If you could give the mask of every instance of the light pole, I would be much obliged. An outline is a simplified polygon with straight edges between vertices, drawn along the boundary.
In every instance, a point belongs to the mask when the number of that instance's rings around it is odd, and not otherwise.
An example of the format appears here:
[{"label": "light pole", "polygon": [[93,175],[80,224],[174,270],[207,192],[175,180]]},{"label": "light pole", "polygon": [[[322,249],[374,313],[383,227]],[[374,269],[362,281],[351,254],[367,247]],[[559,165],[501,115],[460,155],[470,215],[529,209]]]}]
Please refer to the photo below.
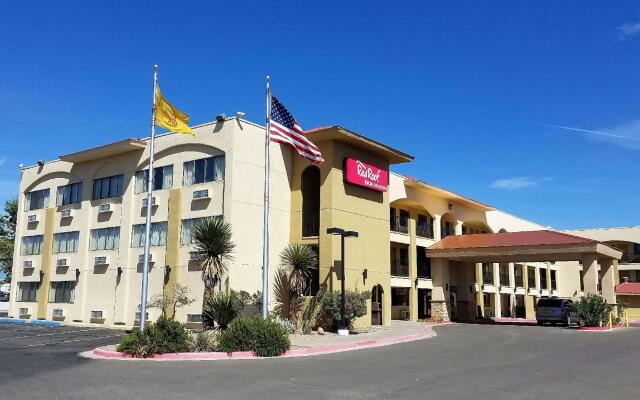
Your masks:
[{"label": "light pole", "polygon": [[327,228],[327,234],[334,235],[339,235],[341,239],[341,273],[342,277],[341,282],[341,326],[338,327],[338,334],[346,336],[349,334],[348,325],[346,321],[345,298],[345,283],[346,279],[345,268],[345,237],[359,237],[358,232],[354,231],[346,231],[343,229],[335,227]]}]

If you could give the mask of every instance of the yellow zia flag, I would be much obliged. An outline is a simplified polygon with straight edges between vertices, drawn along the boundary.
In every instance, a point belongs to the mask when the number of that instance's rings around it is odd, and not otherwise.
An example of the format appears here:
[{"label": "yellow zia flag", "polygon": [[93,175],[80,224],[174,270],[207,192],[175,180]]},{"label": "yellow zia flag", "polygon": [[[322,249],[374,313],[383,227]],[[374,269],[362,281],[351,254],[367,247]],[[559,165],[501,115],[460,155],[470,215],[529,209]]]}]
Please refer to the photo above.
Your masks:
[{"label": "yellow zia flag", "polygon": [[159,86],[156,86],[155,93],[155,100],[156,116],[155,120],[156,124],[171,131],[193,135],[192,129],[188,126],[189,120],[189,116],[181,112],[164,98],[160,90]]}]

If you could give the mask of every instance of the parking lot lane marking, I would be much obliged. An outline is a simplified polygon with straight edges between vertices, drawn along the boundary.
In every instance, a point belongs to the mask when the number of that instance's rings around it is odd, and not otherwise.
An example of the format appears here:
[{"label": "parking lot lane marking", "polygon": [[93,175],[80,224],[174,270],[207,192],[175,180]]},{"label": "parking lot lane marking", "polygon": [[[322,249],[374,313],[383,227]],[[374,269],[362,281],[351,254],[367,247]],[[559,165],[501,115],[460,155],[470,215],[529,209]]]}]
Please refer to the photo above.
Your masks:
[{"label": "parking lot lane marking", "polygon": [[28,345],[25,347],[40,347],[45,346],[62,344],[69,343],[78,342],[82,341],[97,340],[116,337],[121,337],[127,335],[125,334],[116,334],[114,335],[103,336],[97,337],[92,337],[77,339],[68,340],[57,342],[44,343],[40,344],[34,344]]},{"label": "parking lot lane marking", "polygon": [[32,338],[48,336],[59,335],[60,335],[83,332],[93,331],[95,329],[83,329],[85,330],[63,331],[59,332],[47,333],[31,335],[17,336],[0,338],[0,341],[16,339]]}]

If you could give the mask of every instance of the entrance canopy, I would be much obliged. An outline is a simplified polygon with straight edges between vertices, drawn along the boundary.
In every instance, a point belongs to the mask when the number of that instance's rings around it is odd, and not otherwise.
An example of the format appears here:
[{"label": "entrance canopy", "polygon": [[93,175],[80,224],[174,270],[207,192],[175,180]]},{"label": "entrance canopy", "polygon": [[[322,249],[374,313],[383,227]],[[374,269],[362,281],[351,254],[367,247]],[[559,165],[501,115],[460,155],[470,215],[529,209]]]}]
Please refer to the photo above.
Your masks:
[{"label": "entrance canopy", "polygon": [[427,249],[427,256],[431,258],[445,258],[450,260],[474,262],[520,262],[575,261],[582,260],[585,255],[591,255],[597,259],[619,260],[622,255],[621,251],[595,240],[549,230],[512,232],[486,234],[476,234],[456,236],[448,236]]}]

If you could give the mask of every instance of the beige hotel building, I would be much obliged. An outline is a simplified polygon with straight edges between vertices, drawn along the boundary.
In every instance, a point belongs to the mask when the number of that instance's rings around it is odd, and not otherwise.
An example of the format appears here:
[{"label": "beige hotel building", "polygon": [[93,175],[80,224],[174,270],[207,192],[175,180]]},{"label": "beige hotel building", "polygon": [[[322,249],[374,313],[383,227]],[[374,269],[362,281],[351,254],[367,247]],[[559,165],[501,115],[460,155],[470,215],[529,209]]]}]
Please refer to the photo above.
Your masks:
[{"label": "beige hotel building", "polygon": [[[623,252],[594,239],[562,233],[428,183],[388,171],[393,165],[413,161],[410,155],[337,125],[308,131],[308,136],[320,149],[327,162],[319,167],[293,154],[291,147],[270,143],[270,272],[273,276],[279,265],[279,253],[288,243],[299,242],[313,246],[319,252],[319,268],[309,285],[311,294],[320,287],[337,291],[344,277],[348,288],[371,291],[368,315],[358,320],[356,325],[388,324],[395,319],[413,320],[435,318],[464,321],[493,317],[535,318],[535,299],[544,296],[577,297],[585,293],[600,293],[611,303],[616,303],[617,263]],[[194,127],[195,136],[171,133],[157,136],[153,203],[146,204],[146,170],[149,157],[148,139],[130,139],[65,155],[21,169],[18,221],[9,313],[10,318],[43,319],[106,326],[133,326],[139,318],[145,208],[152,206],[149,296],[172,291],[178,283],[189,287],[195,303],[177,311],[176,319],[196,325],[200,319],[202,287],[198,257],[192,250],[191,227],[200,218],[220,216],[231,223],[236,249],[222,286],[253,293],[261,289],[264,156],[264,127],[242,119],[231,118]],[[346,276],[341,277],[340,239],[325,233],[330,226],[359,231],[359,237],[346,239]],[[148,320],[156,319],[161,310],[149,309]]]}]

